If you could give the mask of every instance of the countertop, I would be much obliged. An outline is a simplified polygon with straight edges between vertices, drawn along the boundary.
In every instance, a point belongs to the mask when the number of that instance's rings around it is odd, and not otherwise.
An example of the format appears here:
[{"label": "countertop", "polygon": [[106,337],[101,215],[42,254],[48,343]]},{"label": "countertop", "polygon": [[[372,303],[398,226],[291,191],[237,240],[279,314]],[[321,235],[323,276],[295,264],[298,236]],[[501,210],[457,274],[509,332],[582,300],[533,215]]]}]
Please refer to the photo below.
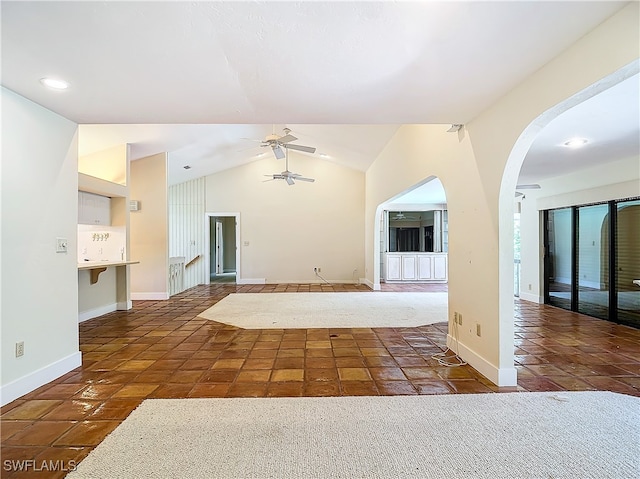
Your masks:
[{"label": "countertop", "polygon": [[78,264],[78,270],[94,269],[98,268],[116,266],[122,266],[132,264],[138,264],[140,261],[130,261],[107,260],[103,261],[86,261]]}]

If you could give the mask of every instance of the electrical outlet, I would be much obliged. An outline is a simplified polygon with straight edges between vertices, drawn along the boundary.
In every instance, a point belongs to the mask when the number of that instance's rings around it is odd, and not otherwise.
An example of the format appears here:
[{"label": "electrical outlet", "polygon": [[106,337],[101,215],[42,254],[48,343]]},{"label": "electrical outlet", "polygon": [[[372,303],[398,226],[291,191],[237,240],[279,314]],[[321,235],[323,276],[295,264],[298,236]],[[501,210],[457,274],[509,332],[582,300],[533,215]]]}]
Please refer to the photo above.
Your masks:
[{"label": "electrical outlet", "polygon": [[454,319],[454,323],[458,324],[458,313],[456,312],[454,312],[453,319]]},{"label": "electrical outlet", "polygon": [[321,268],[319,267],[314,267],[314,271],[315,273],[319,273],[321,272]]},{"label": "electrical outlet", "polygon": [[531,291],[532,289],[532,284],[528,284],[528,290]]},{"label": "electrical outlet", "polygon": [[17,342],[15,348],[15,355],[16,357],[20,357],[24,355],[24,343],[22,340],[21,342]]},{"label": "electrical outlet", "polygon": [[461,325],[462,325],[462,320],[463,318],[461,313],[458,313],[458,324]]},{"label": "electrical outlet", "polygon": [[479,338],[481,335],[481,325],[478,323],[476,323],[476,333]]}]

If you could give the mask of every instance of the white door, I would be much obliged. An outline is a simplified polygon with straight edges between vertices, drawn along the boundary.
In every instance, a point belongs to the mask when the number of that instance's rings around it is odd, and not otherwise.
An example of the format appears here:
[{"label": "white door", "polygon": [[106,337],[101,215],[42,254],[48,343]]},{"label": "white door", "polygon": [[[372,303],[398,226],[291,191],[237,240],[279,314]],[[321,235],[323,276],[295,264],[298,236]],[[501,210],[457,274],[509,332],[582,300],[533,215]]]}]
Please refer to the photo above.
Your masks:
[{"label": "white door", "polygon": [[220,221],[216,221],[216,253],[216,274],[222,274],[224,270],[223,259],[224,254],[223,243],[223,223]]}]

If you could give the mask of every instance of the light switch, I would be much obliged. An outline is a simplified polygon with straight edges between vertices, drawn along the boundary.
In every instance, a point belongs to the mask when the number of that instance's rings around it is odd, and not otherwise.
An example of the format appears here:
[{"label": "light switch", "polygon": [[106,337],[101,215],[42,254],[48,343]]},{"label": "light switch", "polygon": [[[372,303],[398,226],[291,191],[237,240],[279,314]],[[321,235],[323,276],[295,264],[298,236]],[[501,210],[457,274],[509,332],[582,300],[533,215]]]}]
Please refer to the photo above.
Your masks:
[{"label": "light switch", "polygon": [[68,240],[65,238],[56,238],[56,252],[59,253],[67,253],[68,249]]}]

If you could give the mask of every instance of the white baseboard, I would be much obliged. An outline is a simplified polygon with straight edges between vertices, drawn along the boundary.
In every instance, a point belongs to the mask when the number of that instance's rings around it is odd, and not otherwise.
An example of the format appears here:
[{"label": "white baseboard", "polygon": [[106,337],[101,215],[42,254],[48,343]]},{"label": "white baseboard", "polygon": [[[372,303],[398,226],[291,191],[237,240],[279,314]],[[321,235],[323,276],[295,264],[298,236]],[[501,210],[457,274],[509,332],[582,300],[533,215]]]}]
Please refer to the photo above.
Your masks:
[{"label": "white baseboard", "polygon": [[460,357],[475,369],[495,384],[502,387],[517,386],[517,371],[513,365],[511,368],[498,368],[459,341],[456,341],[449,333],[447,336],[447,346],[451,349],[457,352]]},{"label": "white baseboard", "polygon": [[265,278],[237,278],[236,280],[236,284],[245,285],[252,285],[259,284],[263,285],[267,283]]},{"label": "white baseboard", "polygon": [[537,295],[524,292],[520,292],[519,298],[523,300],[539,304],[543,304],[544,300],[543,298]]},{"label": "white baseboard", "polygon": [[129,301],[122,302],[118,302],[116,307],[118,311],[129,310],[133,308],[133,304],[131,300],[127,300]]},{"label": "white baseboard", "polygon": [[68,356],[4,385],[0,389],[0,406],[3,406],[16,399],[36,389],[41,386],[50,382],[78,367],[82,365],[82,353],[78,351]]},{"label": "white baseboard", "polygon": [[169,299],[169,292],[135,292],[137,293],[131,292],[131,300],[165,300]]},{"label": "white baseboard", "polygon": [[375,284],[371,281],[366,278],[360,278],[360,283],[365,285],[367,286],[374,291],[380,291],[381,287],[380,283]]},{"label": "white baseboard", "polygon": [[118,304],[114,303],[89,310],[78,313],[78,322],[83,322],[96,317],[118,310]]}]

